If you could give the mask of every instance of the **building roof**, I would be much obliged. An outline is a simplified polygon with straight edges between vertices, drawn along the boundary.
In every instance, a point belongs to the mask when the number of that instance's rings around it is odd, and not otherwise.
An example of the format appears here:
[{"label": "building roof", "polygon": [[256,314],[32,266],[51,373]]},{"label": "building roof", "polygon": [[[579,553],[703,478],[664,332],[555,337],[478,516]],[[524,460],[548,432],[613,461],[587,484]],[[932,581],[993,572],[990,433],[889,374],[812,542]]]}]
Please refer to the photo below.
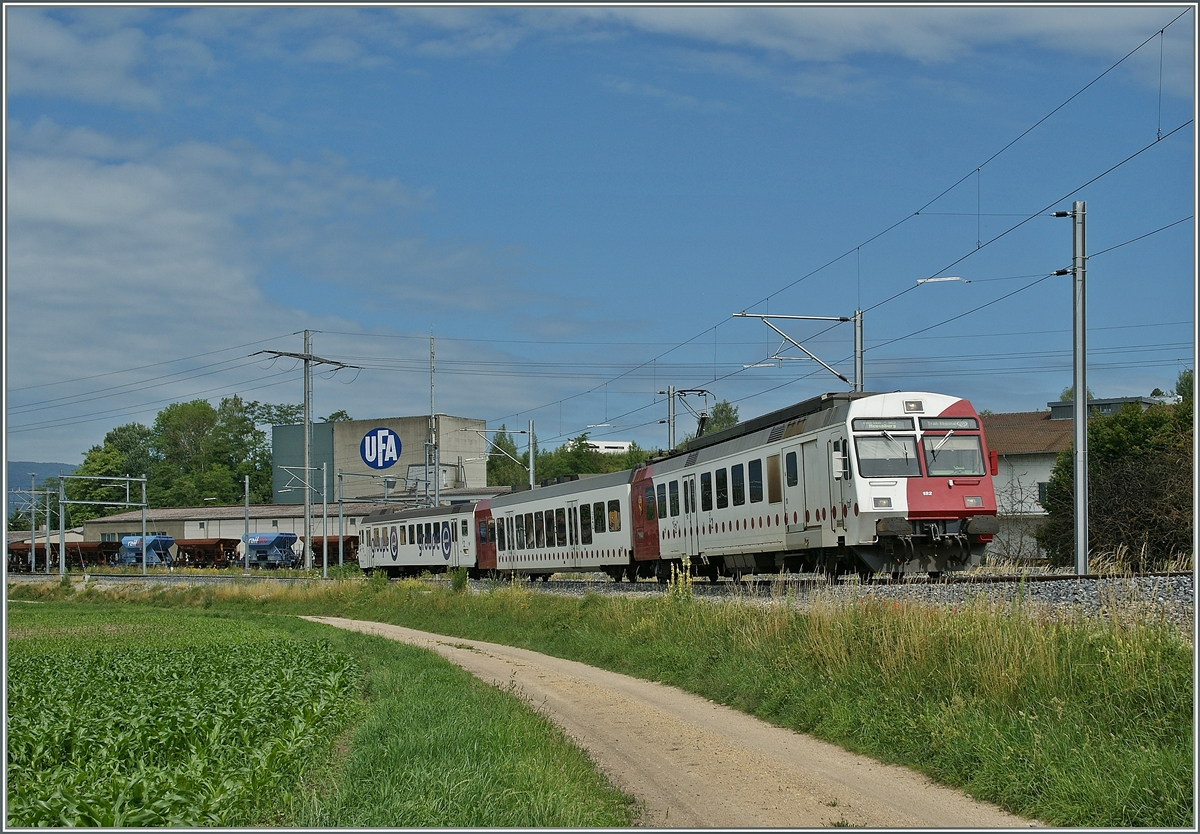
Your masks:
[{"label": "building roof", "polygon": [[1052,420],[1050,411],[981,415],[989,448],[1001,455],[1042,454],[1055,454],[1069,447],[1073,438],[1073,420]]}]

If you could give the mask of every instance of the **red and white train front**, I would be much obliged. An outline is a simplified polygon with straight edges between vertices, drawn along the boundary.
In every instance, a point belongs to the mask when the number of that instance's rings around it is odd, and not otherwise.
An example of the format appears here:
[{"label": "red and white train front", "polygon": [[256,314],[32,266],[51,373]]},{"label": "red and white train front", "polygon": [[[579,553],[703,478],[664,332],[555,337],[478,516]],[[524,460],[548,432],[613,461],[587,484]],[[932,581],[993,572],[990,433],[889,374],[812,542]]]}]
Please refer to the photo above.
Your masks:
[{"label": "red and white train front", "polygon": [[987,452],[981,421],[968,401],[944,395],[924,393],[897,393],[862,398],[851,403],[844,437],[838,448],[831,448],[831,467],[840,486],[847,547],[873,571],[901,572],[963,568],[978,563],[984,549],[998,530],[996,501],[991,476],[995,474],[996,456]]}]

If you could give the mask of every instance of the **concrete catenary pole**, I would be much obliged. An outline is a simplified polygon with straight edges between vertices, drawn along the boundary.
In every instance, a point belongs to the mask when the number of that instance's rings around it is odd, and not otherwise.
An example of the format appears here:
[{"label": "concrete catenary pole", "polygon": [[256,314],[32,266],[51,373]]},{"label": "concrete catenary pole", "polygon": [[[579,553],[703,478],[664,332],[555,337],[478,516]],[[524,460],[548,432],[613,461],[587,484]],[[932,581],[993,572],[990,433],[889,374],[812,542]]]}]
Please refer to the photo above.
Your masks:
[{"label": "concrete catenary pole", "polygon": [[322,573],[323,578],[327,578],[328,572],[328,521],[327,498],[327,487],[328,483],[327,474],[327,462],[322,461],[322,538],[323,542]]},{"label": "concrete catenary pole", "polygon": [[1074,499],[1075,565],[1078,576],[1088,573],[1089,532],[1088,527],[1087,385],[1086,377],[1086,202],[1074,201],[1071,215],[1073,219],[1073,360],[1074,407],[1073,411],[1074,433]]},{"label": "concrete catenary pole", "polygon": [[676,391],[675,386],[669,386],[667,390],[668,398],[668,428],[669,440],[668,451],[673,451],[676,445],[675,436],[675,420],[676,414],[675,407]]},{"label": "concrete catenary pole", "polygon": [[141,484],[141,510],[142,532],[141,542],[142,560],[142,572],[144,576],[147,572],[147,557],[146,540],[147,536],[146,501],[146,483],[145,476],[143,473]]},{"label": "concrete catenary pole", "polygon": [[534,436],[534,420],[528,420],[529,463],[528,469],[529,475],[529,485],[532,490],[535,486],[535,462],[536,452]]},{"label": "concrete catenary pole", "polygon": [[[29,566],[31,575],[34,571],[36,566],[35,550],[36,552],[36,508],[37,504],[36,483],[36,473],[29,473],[31,478],[30,503],[30,547]],[[47,530],[49,525],[49,519],[47,515]]]},{"label": "concrete catenary pole", "polygon": [[304,492],[304,534],[305,570],[311,569],[312,563],[311,532],[312,528],[311,509],[311,381],[311,367],[310,331],[305,329],[304,334],[304,356],[303,415],[304,475],[302,479]]},{"label": "concrete catenary pole", "polygon": [[338,520],[339,540],[338,544],[339,568],[343,566],[343,540],[344,536],[343,495],[343,470],[339,468],[337,475],[338,479]]}]

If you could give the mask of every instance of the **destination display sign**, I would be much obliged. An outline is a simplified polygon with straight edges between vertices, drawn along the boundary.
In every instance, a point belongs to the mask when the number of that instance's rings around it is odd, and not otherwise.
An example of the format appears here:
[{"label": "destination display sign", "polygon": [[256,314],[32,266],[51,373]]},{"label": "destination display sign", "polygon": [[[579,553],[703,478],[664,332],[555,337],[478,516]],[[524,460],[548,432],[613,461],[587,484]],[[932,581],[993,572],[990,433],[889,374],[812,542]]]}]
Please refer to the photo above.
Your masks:
[{"label": "destination display sign", "polygon": [[973,430],[977,428],[977,422],[975,418],[963,417],[941,417],[937,418],[921,418],[920,422],[923,430]]},{"label": "destination display sign", "polygon": [[913,431],[913,422],[911,418],[855,418],[853,422],[853,430],[858,431]]}]

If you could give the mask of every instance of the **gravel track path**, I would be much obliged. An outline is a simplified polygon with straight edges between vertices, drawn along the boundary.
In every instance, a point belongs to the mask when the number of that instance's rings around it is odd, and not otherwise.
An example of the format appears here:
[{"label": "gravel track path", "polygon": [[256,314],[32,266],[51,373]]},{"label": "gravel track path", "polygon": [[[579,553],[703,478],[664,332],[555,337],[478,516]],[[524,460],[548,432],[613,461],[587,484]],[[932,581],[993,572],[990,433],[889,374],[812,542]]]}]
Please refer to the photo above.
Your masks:
[{"label": "gravel track path", "polygon": [[613,783],[644,805],[642,824],[657,827],[818,827],[840,825],[879,828],[1013,828],[1039,825],[948,788],[906,768],[885,764],[760,720],[677,689],[518,648],[428,633],[393,625],[331,617],[305,617],[312,621],[393,639],[432,650],[487,682],[502,688],[512,687],[584,749]]}]

